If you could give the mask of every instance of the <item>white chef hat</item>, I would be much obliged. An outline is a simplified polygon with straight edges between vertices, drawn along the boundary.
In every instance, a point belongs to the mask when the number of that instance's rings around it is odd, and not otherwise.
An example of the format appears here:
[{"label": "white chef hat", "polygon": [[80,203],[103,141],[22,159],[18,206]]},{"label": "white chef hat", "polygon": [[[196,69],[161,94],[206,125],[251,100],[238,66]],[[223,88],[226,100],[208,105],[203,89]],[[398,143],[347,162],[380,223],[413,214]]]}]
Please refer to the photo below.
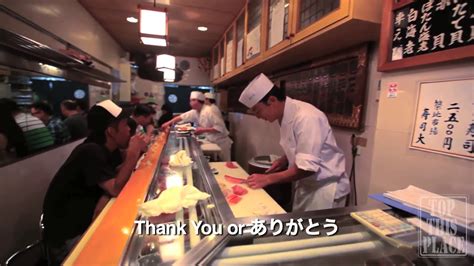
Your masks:
[{"label": "white chef hat", "polygon": [[241,94],[239,100],[240,102],[249,108],[251,108],[255,105],[272,89],[274,85],[272,81],[268,77],[261,73],[251,81]]},{"label": "white chef hat", "polygon": [[211,99],[215,100],[215,94],[213,93],[207,92],[204,94],[206,99]]},{"label": "white chef hat", "polygon": [[105,100],[96,104],[99,106],[103,108],[116,118],[121,114],[122,110],[123,109],[110,100]]},{"label": "white chef hat", "polygon": [[200,101],[205,101],[205,97],[203,93],[198,91],[192,91],[190,96],[190,100],[195,99],[199,100]]}]

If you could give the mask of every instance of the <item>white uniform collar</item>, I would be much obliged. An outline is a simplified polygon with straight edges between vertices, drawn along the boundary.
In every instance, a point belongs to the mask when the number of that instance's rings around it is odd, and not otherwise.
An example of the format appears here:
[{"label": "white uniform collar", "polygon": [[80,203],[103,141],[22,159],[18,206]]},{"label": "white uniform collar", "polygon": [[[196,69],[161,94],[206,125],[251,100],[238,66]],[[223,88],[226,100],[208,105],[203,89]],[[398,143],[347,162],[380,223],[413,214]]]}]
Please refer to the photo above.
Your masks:
[{"label": "white uniform collar", "polygon": [[285,124],[290,123],[293,119],[295,115],[296,111],[296,106],[293,99],[289,97],[286,97],[285,103],[283,116],[281,125]]}]

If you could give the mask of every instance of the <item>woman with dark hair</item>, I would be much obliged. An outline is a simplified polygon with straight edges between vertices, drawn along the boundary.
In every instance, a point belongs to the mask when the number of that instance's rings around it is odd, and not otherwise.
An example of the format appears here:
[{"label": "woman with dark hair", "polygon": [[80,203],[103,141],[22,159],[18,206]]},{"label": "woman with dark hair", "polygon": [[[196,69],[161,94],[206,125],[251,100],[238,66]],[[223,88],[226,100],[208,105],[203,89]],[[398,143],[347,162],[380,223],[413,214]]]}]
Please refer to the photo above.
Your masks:
[{"label": "woman with dark hair", "polygon": [[172,110],[170,106],[166,104],[163,104],[161,108],[162,114],[158,120],[158,127],[160,127],[165,123],[173,119],[173,114]]},{"label": "woman with dark hair", "polygon": [[0,155],[1,161],[11,157],[22,157],[27,155],[27,150],[26,141],[22,129],[18,125],[15,120],[13,116],[13,110],[14,106],[9,99],[2,98],[0,101]]}]

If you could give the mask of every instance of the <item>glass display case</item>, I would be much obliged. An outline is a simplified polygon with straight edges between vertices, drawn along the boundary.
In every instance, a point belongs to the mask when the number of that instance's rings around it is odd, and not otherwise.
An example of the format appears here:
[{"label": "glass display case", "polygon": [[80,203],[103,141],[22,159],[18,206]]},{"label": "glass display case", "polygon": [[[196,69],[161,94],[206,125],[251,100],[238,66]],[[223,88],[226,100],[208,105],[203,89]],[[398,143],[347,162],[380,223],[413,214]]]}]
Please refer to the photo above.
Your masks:
[{"label": "glass display case", "polygon": [[268,25],[268,37],[267,48],[271,48],[285,39],[288,38],[288,30],[289,8],[289,0],[270,0],[268,8],[269,8]]},{"label": "glass display case", "polygon": [[[163,191],[168,187],[178,184],[186,185],[191,184],[201,191],[209,193],[213,196],[205,200],[198,201],[197,205],[171,214],[164,214],[153,217],[138,216],[135,221],[144,221],[154,225],[163,224],[186,224],[187,230],[191,230],[198,221],[202,221],[207,224],[225,224],[233,216],[223,196],[214,180],[208,163],[201,150],[197,141],[188,134],[172,132],[162,153],[152,182],[149,187],[145,202],[158,197],[159,193]],[[136,225],[123,259],[122,264],[129,265],[155,265],[159,263],[169,263],[181,258],[191,249],[197,246],[205,236],[195,234],[193,230],[185,235],[164,236],[141,234]],[[187,167],[177,168],[170,167],[168,163],[170,156],[183,149],[193,160],[193,164]]]},{"label": "glass display case", "polygon": [[[235,216],[226,200],[211,166],[203,154],[199,143],[190,133],[186,134],[171,132],[166,145],[161,155],[154,178],[149,188],[146,201],[154,199],[171,184],[191,184],[200,190],[211,195],[208,199],[199,201],[195,206],[175,213],[151,217],[137,216],[136,221],[146,221],[154,225],[181,223],[187,224],[186,235],[169,234],[165,236],[140,234],[136,225],[123,256],[121,265],[230,265],[258,264],[315,265],[319,264],[328,265],[449,265],[471,265],[474,261],[472,257],[442,258],[425,258],[419,255],[417,231],[409,237],[413,247],[396,247],[372,232],[350,216],[351,212],[380,208],[401,219],[405,218],[404,213],[397,213],[381,203],[373,202],[369,205],[296,213],[265,215],[257,215],[245,217]],[[194,160],[191,166],[179,169],[173,169],[168,164],[171,155],[183,150]],[[203,230],[196,235],[191,224],[199,221],[214,228],[207,232]],[[258,222],[266,229],[257,233],[251,227]],[[235,228],[242,226],[242,232],[238,234]],[[294,224],[291,230],[289,224]]]},{"label": "glass display case", "polygon": [[215,46],[213,49],[212,54],[212,79],[216,79],[219,78],[220,75],[219,74],[220,69],[219,68],[219,46]]},{"label": "glass display case", "polygon": [[325,1],[327,0],[300,0],[299,13],[299,29],[303,29],[315,22],[319,20],[328,14],[339,8],[340,5],[339,0]]},{"label": "glass display case", "polygon": [[246,59],[250,59],[260,54],[261,34],[261,29],[262,7],[262,0],[252,0],[248,2],[247,11],[247,25],[246,48]]},{"label": "glass display case", "polygon": [[225,47],[226,51],[226,54],[225,52],[226,57],[225,62],[226,62],[225,67],[225,72],[227,73],[233,70],[234,66],[233,60],[234,50],[234,27],[231,27],[226,34],[226,39],[225,37],[226,43]]},{"label": "glass display case", "polygon": [[244,42],[245,22],[245,13],[242,13],[238,19],[236,24],[237,30],[236,29],[237,34],[237,38],[236,57],[236,67],[240,67],[243,63],[244,53]]}]

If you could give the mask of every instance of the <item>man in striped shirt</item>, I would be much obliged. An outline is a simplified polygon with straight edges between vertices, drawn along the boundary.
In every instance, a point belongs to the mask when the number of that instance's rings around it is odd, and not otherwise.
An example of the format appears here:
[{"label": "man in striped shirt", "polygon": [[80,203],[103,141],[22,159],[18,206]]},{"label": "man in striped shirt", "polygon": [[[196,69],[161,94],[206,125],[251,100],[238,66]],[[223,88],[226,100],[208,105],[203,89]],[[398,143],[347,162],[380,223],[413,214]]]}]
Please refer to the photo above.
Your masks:
[{"label": "man in striped shirt", "polygon": [[70,139],[70,134],[65,124],[57,117],[53,117],[53,111],[50,105],[46,102],[41,101],[34,103],[31,107],[31,114],[41,120],[47,127],[50,131],[54,139],[56,145],[66,144]]},{"label": "man in striped shirt", "polygon": [[42,121],[28,113],[22,112],[15,101],[11,100],[10,99],[9,104],[14,118],[16,122],[22,130],[25,138],[28,151],[30,154],[53,145],[54,145],[54,140],[50,132],[47,128]]}]

